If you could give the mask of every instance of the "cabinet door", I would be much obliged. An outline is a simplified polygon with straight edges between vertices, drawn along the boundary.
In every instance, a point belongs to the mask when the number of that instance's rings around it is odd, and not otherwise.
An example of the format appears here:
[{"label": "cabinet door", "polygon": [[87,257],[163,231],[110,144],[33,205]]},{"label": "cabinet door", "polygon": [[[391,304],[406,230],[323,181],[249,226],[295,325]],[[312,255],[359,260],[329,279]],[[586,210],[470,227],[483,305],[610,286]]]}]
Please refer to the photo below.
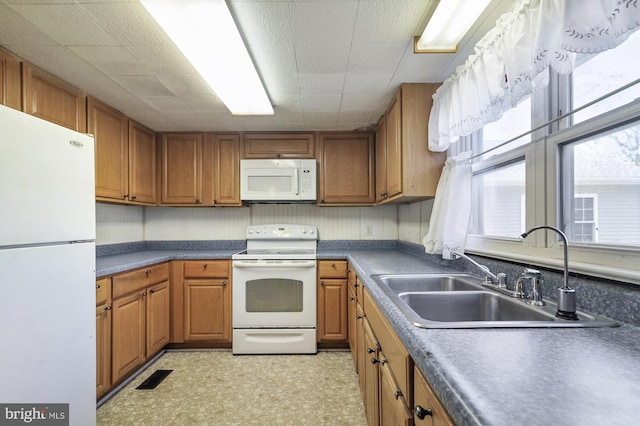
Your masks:
[{"label": "cabinet door", "polygon": [[411,426],[413,423],[413,418],[402,393],[396,383],[393,375],[388,363],[385,362],[384,355],[381,355],[379,381],[380,379],[380,425],[399,425]]},{"label": "cabinet door", "polygon": [[161,203],[177,205],[202,205],[202,154],[203,138],[201,133],[168,133],[162,135],[161,148]]},{"label": "cabinet door", "polygon": [[155,204],[157,199],[156,182],[156,137],[155,132],[136,122],[129,119],[129,200],[138,203]]},{"label": "cabinet door", "polygon": [[357,364],[362,366],[362,371],[358,373],[364,378],[364,382],[360,386],[364,388],[363,396],[368,426],[376,426],[380,424],[379,409],[379,375],[378,371],[379,357],[379,346],[374,334],[369,325],[367,320],[363,321],[364,344],[361,351],[362,357]]},{"label": "cabinet door", "polygon": [[20,63],[20,59],[4,49],[0,48],[0,104],[19,110],[21,110],[21,86]]},{"label": "cabinet door", "polygon": [[369,133],[355,133],[320,134],[319,139],[320,156],[319,189],[318,205],[371,205],[375,201],[373,160],[374,156],[373,135]]},{"label": "cabinet door", "polygon": [[386,173],[387,168],[386,153],[386,117],[383,116],[377,127],[375,135],[375,163],[376,167],[375,174],[376,202],[383,202],[388,196],[387,192]]},{"label": "cabinet door", "polygon": [[145,302],[143,292],[138,292],[113,301],[112,318],[112,383],[116,384],[145,362]]},{"label": "cabinet door", "polygon": [[170,324],[170,309],[169,282],[165,281],[150,288],[146,292],[146,358],[150,358],[163,348],[169,342]]},{"label": "cabinet door", "polygon": [[128,128],[127,117],[118,111],[105,104],[89,97],[87,105],[88,115],[88,132],[94,135],[95,143],[96,173],[96,197],[117,200],[124,200],[129,196],[128,173],[129,152],[128,147]]},{"label": "cabinet door", "polygon": [[229,281],[225,279],[184,279],[185,327],[185,341],[209,340],[231,342],[231,302]]},{"label": "cabinet door", "polygon": [[213,204],[217,206],[241,206],[240,193],[240,138],[238,134],[217,134],[215,137],[215,152],[213,178],[213,186],[214,190],[213,197]]},{"label": "cabinet door", "polygon": [[348,340],[356,371],[356,373],[358,368],[357,359],[358,350],[357,347],[357,333],[356,329],[357,319],[357,302],[355,293],[355,289],[349,286],[348,291],[347,317],[348,331]]},{"label": "cabinet door", "polygon": [[246,133],[244,136],[244,158],[253,159],[294,158],[315,159],[315,142],[313,133]]},{"label": "cabinet door", "polygon": [[23,62],[22,67],[23,98],[22,103],[24,112],[79,132],[85,132],[87,128],[86,123],[86,104],[85,95],[78,89],[34,66]]},{"label": "cabinet door", "polygon": [[318,290],[318,341],[336,341],[347,342],[348,338],[347,317],[347,279],[320,279]]},{"label": "cabinet door", "polygon": [[402,192],[402,157],[401,110],[400,91],[386,114],[386,120],[385,159],[386,165],[385,169],[386,173],[386,185],[384,198],[390,198]]},{"label": "cabinet door", "polygon": [[96,397],[99,398],[109,390],[111,386],[111,306],[106,303],[96,307]]},{"label": "cabinet door", "polygon": [[416,366],[414,369],[414,424],[417,426],[425,425],[434,426],[454,426],[455,424],[446,411],[422,374]]}]

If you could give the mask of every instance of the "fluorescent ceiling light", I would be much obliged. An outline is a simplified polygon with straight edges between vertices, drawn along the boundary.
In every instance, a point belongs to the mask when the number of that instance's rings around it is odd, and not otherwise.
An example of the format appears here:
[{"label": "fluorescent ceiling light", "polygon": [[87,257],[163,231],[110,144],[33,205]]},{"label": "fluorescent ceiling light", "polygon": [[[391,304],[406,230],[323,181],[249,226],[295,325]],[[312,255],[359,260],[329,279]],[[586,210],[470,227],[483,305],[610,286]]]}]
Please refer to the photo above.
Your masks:
[{"label": "fluorescent ceiling light", "polygon": [[274,110],[264,88],[229,10],[224,0],[140,0],[143,5],[174,42],[221,100],[234,115],[274,115]]},{"label": "fluorescent ceiling light", "polygon": [[414,53],[436,53],[457,52],[459,40],[461,40],[491,1],[492,0],[440,0],[434,12],[424,30],[421,37],[416,37],[414,41]]}]

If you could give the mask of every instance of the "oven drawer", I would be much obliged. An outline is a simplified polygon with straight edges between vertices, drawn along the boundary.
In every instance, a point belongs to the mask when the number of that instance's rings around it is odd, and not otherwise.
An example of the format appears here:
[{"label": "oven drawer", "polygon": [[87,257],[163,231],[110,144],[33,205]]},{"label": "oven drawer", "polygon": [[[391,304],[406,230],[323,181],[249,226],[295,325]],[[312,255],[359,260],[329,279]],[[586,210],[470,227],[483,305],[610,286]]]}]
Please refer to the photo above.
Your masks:
[{"label": "oven drawer", "polygon": [[184,278],[230,278],[230,262],[227,260],[199,260],[197,261],[184,261],[184,267],[183,274]]},{"label": "oven drawer", "polygon": [[323,278],[346,278],[348,269],[346,260],[319,260],[318,263],[318,277]]}]

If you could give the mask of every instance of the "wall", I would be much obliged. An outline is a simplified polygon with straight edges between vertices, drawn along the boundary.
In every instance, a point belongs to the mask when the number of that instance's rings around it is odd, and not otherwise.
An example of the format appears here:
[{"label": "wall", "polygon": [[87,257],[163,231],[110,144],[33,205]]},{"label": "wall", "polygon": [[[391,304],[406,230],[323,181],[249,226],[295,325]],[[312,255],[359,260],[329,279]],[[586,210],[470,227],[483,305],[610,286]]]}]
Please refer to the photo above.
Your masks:
[{"label": "wall", "polygon": [[[249,207],[236,208],[172,207],[146,207],[113,205],[97,203],[97,245],[142,241],[177,240],[244,240],[246,227],[253,224],[276,223],[316,224],[321,240],[395,240],[399,239],[398,211],[404,207],[392,205],[372,207],[319,207],[313,204],[256,204]],[[412,217],[417,221],[422,210],[413,208]],[[413,228],[420,228],[419,224],[414,224]],[[409,234],[414,231],[405,231]]]}]

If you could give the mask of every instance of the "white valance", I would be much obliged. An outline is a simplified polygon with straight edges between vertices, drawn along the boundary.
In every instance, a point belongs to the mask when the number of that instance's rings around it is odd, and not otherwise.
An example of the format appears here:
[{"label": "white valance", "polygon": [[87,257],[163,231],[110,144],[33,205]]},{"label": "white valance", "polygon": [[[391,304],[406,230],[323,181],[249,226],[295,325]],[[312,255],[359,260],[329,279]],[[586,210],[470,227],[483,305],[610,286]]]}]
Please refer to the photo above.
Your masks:
[{"label": "white valance", "polygon": [[429,119],[429,149],[433,151],[444,151],[461,136],[467,135],[500,118],[503,112],[517,105],[519,101],[536,90],[547,86],[549,67],[562,74],[570,73],[574,68],[576,53],[596,53],[616,47],[625,40],[632,31],[640,25],[640,2],[636,0],[518,0],[512,10],[499,18],[495,27],[476,44],[475,51],[437,91],[433,96],[434,102]]}]

